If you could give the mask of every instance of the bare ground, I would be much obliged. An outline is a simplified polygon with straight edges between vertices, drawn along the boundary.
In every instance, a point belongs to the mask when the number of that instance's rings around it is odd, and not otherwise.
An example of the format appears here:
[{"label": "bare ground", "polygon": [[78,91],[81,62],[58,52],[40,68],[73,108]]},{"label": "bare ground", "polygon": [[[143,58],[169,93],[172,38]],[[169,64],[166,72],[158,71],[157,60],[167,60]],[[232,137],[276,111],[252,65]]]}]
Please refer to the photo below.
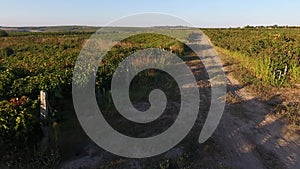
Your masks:
[{"label": "bare ground", "polygon": [[243,168],[264,169],[279,168],[289,168],[291,169],[300,168],[300,133],[299,127],[290,125],[289,126],[282,117],[272,113],[272,109],[279,104],[286,104],[282,102],[296,101],[299,99],[300,93],[300,89],[290,89],[286,88],[278,89],[274,89],[273,97],[266,101],[262,98],[261,94],[241,85],[233,76],[230,72],[234,71],[231,66],[233,65],[224,67],[227,73],[228,83],[228,92],[227,107],[223,115],[222,120],[215,134],[215,138],[217,139],[219,144],[223,146],[226,156],[225,163],[228,167],[236,169]]}]

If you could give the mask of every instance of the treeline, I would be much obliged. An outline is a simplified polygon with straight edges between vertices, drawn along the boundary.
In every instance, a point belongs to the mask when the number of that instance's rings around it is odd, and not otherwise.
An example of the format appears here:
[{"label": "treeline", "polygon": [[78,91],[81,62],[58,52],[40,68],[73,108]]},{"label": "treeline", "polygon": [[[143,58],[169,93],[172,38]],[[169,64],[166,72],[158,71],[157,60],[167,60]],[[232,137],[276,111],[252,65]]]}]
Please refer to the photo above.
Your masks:
[{"label": "treeline", "polygon": [[283,28],[295,28],[293,29],[297,28],[300,28],[300,26],[291,26],[287,25],[281,26],[283,25],[277,25],[263,26],[254,26],[248,25],[243,28],[250,29],[259,29],[266,28],[270,29]]}]

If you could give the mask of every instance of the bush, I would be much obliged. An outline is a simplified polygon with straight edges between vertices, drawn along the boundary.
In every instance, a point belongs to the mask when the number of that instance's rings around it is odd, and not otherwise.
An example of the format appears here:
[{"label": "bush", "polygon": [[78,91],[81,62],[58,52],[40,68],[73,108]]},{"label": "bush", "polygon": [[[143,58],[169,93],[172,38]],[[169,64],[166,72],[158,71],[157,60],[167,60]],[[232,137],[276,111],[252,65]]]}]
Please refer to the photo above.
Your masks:
[{"label": "bush", "polygon": [[6,31],[2,30],[0,30],[0,37],[7,37],[8,35],[8,33]]},{"label": "bush", "polygon": [[102,63],[99,67],[97,74],[97,81],[98,87],[106,90],[110,90],[111,82],[113,74],[118,65],[124,58],[137,51],[149,48],[159,48],[168,50],[173,53],[179,56],[183,55],[186,49],[185,45],[173,38],[165,35],[156,34],[152,33],[144,33],[142,34],[135,35],[125,39],[118,44],[111,48],[107,53],[104,58]]},{"label": "bush", "polygon": [[32,100],[25,96],[20,97],[22,98],[11,98],[10,101],[4,100],[0,102],[0,122],[1,120],[0,129],[0,142],[5,145],[5,149],[11,150],[17,148],[26,148],[26,146],[34,145],[38,140],[41,135],[39,121],[38,117],[39,111],[37,107],[38,101]]},{"label": "bush", "polygon": [[8,70],[1,71],[0,74],[0,82],[1,80],[0,87],[0,100],[8,99],[11,94],[10,89],[13,83],[13,81],[15,78],[14,73],[13,75],[12,70],[6,69]]},{"label": "bush", "polygon": [[5,48],[0,50],[0,57],[8,57],[14,54],[14,50],[8,47]]}]

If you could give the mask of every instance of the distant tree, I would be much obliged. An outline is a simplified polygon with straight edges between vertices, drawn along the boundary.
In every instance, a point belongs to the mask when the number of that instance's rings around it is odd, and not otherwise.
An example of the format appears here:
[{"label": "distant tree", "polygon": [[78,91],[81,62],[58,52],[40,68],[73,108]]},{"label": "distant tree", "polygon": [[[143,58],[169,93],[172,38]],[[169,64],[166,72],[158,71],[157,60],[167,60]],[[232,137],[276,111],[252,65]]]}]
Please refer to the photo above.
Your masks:
[{"label": "distant tree", "polygon": [[249,29],[252,29],[256,27],[248,25],[243,28]]},{"label": "distant tree", "polygon": [[6,31],[2,30],[0,30],[0,37],[4,37],[8,36],[8,33]]}]

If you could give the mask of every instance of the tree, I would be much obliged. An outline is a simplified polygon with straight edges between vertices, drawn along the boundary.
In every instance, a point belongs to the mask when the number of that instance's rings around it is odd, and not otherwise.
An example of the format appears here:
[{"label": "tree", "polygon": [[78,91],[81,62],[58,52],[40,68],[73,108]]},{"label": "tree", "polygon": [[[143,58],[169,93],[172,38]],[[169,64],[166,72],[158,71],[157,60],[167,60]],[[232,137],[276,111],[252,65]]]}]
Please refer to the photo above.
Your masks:
[{"label": "tree", "polygon": [[248,25],[243,28],[249,29],[253,29],[255,27],[253,26]]}]

